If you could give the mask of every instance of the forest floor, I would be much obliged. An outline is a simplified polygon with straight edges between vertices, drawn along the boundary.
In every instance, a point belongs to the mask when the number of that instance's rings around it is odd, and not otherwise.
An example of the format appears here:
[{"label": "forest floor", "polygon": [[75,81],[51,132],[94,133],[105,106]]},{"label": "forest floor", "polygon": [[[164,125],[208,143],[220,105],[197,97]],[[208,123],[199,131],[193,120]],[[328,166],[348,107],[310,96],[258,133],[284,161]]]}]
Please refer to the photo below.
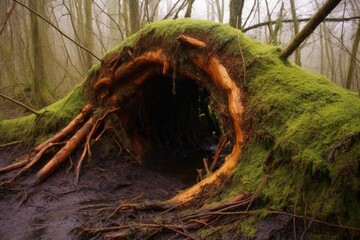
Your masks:
[{"label": "forest floor", "polygon": [[[196,169],[201,167],[203,157],[207,154],[211,155],[211,151],[203,151],[193,152],[179,161],[171,160],[166,163],[162,160],[157,162],[153,160],[148,164],[140,165],[130,158],[119,157],[115,154],[108,155],[99,149],[94,149],[94,155],[91,166],[85,166],[81,173],[80,182],[75,185],[75,178],[72,164],[69,162],[44,182],[39,185],[31,185],[32,178],[37,169],[23,177],[14,184],[5,188],[0,189],[0,239],[19,239],[23,240],[44,239],[95,239],[91,236],[82,234],[82,229],[87,228],[117,226],[132,219],[137,221],[143,217],[148,218],[158,214],[152,211],[146,212],[130,211],[116,212],[120,204],[148,202],[166,200],[170,198],[180,191],[195,183],[198,174]],[[259,223],[260,230],[253,239],[267,239],[271,236],[277,235],[277,239],[287,239],[290,233],[287,229],[291,220],[287,217],[275,217]],[[13,149],[6,149],[0,152],[0,167],[7,165],[14,156]],[[0,182],[15,175],[15,171],[0,175]],[[173,234],[166,234],[160,238],[153,239],[166,239],[175,235]],[[80,151],[72,156],[73,160],[79,158]]]},{"label": "forest floor", "polygon": [[[104,159],[100,151],[94,151],[93,166],[84,167],[81,173],[80,182],[75,184],[74,170],[67,171],[71,166],[70,162],[42,184],[35,186],[30,185],[32,174],[28,174],[13,185],[0,191],[0,239],[68,239],[77,238],[77,229],[96,225],[100,220],[111,216],[120,203],[130,203],[169,199],[179,191],[187,187],[196,181],[193,173],[186,177],[188,169],[177,168],[177,175],[169,172],[153,163],[151,167],[140,165],[132,160],[115,156],[109,156]],[[13,157],[13,153],[10,149],[0,152],[0,166],[6,165]],[[0,180],[14,176],[16,171],[6,174],[0,175]],[[75,155],[71,158],[75,159],[79,157]],[[127,217],[132,217],[130,213]]]}]

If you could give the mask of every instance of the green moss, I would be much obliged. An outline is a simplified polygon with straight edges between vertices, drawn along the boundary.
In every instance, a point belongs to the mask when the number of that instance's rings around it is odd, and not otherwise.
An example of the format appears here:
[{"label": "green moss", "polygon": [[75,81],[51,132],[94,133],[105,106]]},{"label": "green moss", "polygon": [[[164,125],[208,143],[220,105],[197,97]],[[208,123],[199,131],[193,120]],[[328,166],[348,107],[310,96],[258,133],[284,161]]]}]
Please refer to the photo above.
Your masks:
[{"label": "green moss", "polygon": [[84,99],[82,91],[82,84],[80,84],[71,92],[61,100],[39,111],[42,115],[38,116],[33,114],[20,118],[8,120],[4,120],[0,122],[0,143],[6,143],[12,141],[22,140],[24,144],[32,144],[41,142],[67,124],[75,115],[79,113],[84,103]]},{"label": "green moss", "polygon": [[250,238],[254,236],[256,232],[256,228],[254,226],[257,221],[257,218],[253,217],[250,217],[245,220],[246,221],[241,222],[240,227],[241,225],[241,231],[243,234],[245,238]]},{"label": "green moss", "polygon": [[239,166],[233,175],[232,186],[226,190],[228,197],[240,192],[249,192],[254,194],[265,179],[268,179],[257,200],[258,208],[285,210],[293,208],[297,201],[297,212],[331,222],[340,222],[345,225],[356,227],[360,221],[359,208],[360,201],[358,197],[360,192],[359,174],[360,148],[359,138],[348,142],[335,156],[335,161],[330,161],[329,156],[330,152],[337,143],[348,136],[360,131],[360,100],[357,94],[340,88],[336,86],[324,77],[279,60],[276,54],[269,52],[258,57],[254,67],[248,70],[248,78],[246,86],[248,93],[247,112],[252,115],[251,123],[255,130],[251,139],[245,144]]},{"label": "green moss", "polygon": [[[231,178],[231,182],[221,189],[221,201],[207,204],[214,206],[240,193],[247,192],[251,194],[260,193],[253,204],[253,208],[275,210],[296,212],[300,215],[306,213],[310,217],[354,227],[358,227],[360,220],[360,137],[346,141],[336,152],[334,159],[329,158],[329,154],[337,143],[360,130],[360,100],[357,94],[337,87],[326,78],[280,60],[278,56],[281,49],[263,44],[248,38],[241,32],[226,25],[203,21],[196,21],[188,19],[157,22],[146,26],[135,35],[128,38],[117,47],[109,51],[104,58],[129,48],[137,54],[142,51],[155,49],[162,45],[166,54],[184,68],[191,68],[184,57],[192,52],[190,47],[184,55],[179,49],[177,38],[180,34],[186,34],[204,41],[219,58],[224,57],[234,59],[235,63],[223,61],[228,70],[238,73],[242,54],[245,58],[246,70],[246,80],[244,84],[241,76],[236,80],[246,96],[246,115],[245,124],[250,130],[240,158],[240,163]],[[29,139],[50,134],[66,124],[81,108],[84,102],[81,86],[61,101],[44,110],[41,118],[33,115],[14,120],[7,120],[0,123],[0,141],[5,142],[22,139]],[[264,216],[260,214],[241,225],[242,231],[249,236],[254,234],[254,222]],[[102,68],[100,63],[91,69],[89,75],[96,73]],[[351,236],[356,236],[354,232],[350,232]],[[96,79],[88,78],[88,82]],[[123,139],[127,139],[124,132]]]}]

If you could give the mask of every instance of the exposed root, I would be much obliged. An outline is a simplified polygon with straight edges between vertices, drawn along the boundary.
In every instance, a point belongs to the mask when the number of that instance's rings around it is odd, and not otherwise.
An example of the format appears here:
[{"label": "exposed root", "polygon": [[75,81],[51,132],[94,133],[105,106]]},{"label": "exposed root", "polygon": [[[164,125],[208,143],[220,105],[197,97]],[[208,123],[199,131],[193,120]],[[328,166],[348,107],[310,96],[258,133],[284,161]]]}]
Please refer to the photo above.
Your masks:
[{"label": "exposed root", "polygon": [[[197,184],[172,198],[165,204],[172,206],[192,201],[202,196],[206,187],[219,183],[234,170],[237,165],[237,160],[241,152],[241,148],[244,138],[242,122],[243,107],[241,103],[241,93],[238,87],[218,58],[214,55],[208,56],[207,44],[200,40],[184,35],[179,35],[178,40],[184,47],[196,47],[197,53],[187,55],[188,60],[197,69],[197,73],[186,71],[171,60],[161,48],[141,53],[137,56],[128,51],[127,57],[123,59],[121,54],[110,61],[110,65],[101,73],[91,87],[93,91],[100,109],[104,109],[104,113],[100,117],[91,115],[94,107],[90,104],[86,105],[80,114],[62,130],[54,136],[33,149],[31,158],[27,164],[16,177],[17,178],[37,163],[48,149],[59,145],[62,140],[64,145],[47,163],[36,175],[38,183],[45,179],[69,158],[70,154],[79,146],[81,142],[85,141],[84,149],[75,169],[76,181],[78,182],[82,165],[86,155],[91,161],[91,141],[96,135],[101,130],[105,131],[104,119],[112,113],[120,111],[122,106],[126,106],[128,100],[132,98],[140,87],[154,75],[163,74],[170,78],[174,71],[178,72],[190,79],[194,79],[202,86],[209,86],[217,88],[216,93],[222,97],[227,104],[227,109],[224,108],[226,124],[225,128],[229,133],[224,136],[220,142],[211,166],[205,161],[203,161],[208,175]],[[233,150],[225,159],[224,164],[215,172],[211,174],[225,145],[233,136]],[[144,151],[139,133],[135,130],[132,139],[136,156],[140,155],[136,151]],[[133,119],[126,109],[123,115],[118,114],[125,128]],[[117,90],[123,86],[129,87],[123,95],[117,95]],[[198,72],[202,74],[202,78],[197,77]]]},{"label": "exposed root", "polygon": [[67,141],[64,147],[60,149],[50,161],[36,174],[37,179],[37,183],[41,182],[47,178],[54,171],[62,164],[66,161],[72,152],[90,132],[93,126],[94,120],[92,117],[74,134],[72,138]]},{"label": "exposed root", "polygon": [[58,143],[49,143],[42,148],[39,152],[37,152],[35,156],[30,159],[32,160],[28,162],[28,164],[23,167],[23,169],[10,181],[12,182],[19,178],[21,176],[37,163],[47,151],[51,148],[57,146],[66,144],[64,142],[60,142]]},{"label": "exposed root", "polygon": [[44,142],[33,149],[34,153],[39,151],[45,146],[49,143],[55,143],[65,138],[70,134],[79,126],[80,126],[91,113],[93,109],[93,107],[91,104],[87,104],[82,110],[80,114],[75,117],[68,125],[59,132],[49,139]]},{"label": "exposed root", "polygon": [[[75,170],[76,180],[75,180],[77,184],[79,181],[80,172],[82,165],[82,164],[86,156],[87,155],[89,162],[91,159],[92,154],[91,151],[90,142],[94,135],[96,133],[100,126],[103,122],[106,117],[113,113],[121,110],[121,107],[119,107],[114,109],[106,111],[104,115],[103,113],[103,116],[96,120],[95,124],[93,124],[93,126],[89,134],[87,134],[86,139],[86,140],[83,152],[79,160]],[[97,140],[99,137],[98,135],[98,137]]]},{"label": "exposed root", "polygon": [[176,39],[180,42],[188,45],[191,46],[198,48],[205,48],[206,46],[206,44],[202,41],[199,40],[192,37],[190,37],[182,34]]},{"label": "exposed root", "polygon": [[[0,173],[11,171],[22,167],[21,171],[18,173],[12,179],[10,182],[13,182],[20,177],[30,169],[38,162],[39,162],[48,150],[61,145],[65,145],[63,149],[59,150],[54,157],[49,163],[53,164],[53,166],[48,170],[43,169],[44,173],[49,174],[53,171],[64,161],[68,158],[71,153],[78,145],[81,140],[73,140],[77,138],[77,133],[69,140],[61,142],[63,140],[67,138],[77,128],[83,124],[83,123],[91,113],[93,108],[91,104],[87,104],[77,116],[64,128],[52,137],[34,148],[32,150],[29,154],[24,155],[20,157],[21,161],[19,162],[0,169]],[[47,168],[49,168],[50,164],[46,164]],[[57,160],[59,163],[54,165]]]},{"label": "exposed root", "polygon": [[7,166],[0,168],[0,173],[5,173],[25,166],[30,162],[27,159],[25,160],[23,160]]}]

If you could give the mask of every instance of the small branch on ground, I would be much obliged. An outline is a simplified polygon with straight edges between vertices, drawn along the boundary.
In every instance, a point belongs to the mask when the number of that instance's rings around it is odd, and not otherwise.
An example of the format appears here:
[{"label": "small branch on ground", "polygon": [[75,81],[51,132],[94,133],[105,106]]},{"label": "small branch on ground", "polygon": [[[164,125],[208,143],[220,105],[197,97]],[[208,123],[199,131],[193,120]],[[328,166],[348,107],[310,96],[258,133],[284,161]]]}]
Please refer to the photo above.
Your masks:
[{"label": "small branch on ground", "polygon": [[15,145],[20,144],[24,141],[21,140],[17,140],[19,141],[15,141],[7,143],[0,145],[0,148],[3,148]]}]

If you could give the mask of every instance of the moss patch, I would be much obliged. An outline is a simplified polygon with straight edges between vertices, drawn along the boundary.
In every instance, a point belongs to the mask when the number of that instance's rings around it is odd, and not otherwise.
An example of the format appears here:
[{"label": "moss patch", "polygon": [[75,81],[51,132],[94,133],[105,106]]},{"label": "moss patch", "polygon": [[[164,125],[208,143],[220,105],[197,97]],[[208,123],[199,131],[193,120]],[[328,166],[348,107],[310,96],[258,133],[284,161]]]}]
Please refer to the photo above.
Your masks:
[{"label": "moss patch", "polygon": [[37,116],[33,114],[20,118],[8,120],[4,120],[0,122],[0,143],[4,143],[21,140],[23,144],[27,144],[34,145],[43,141],[66,125],[73,117],[79,113],[83,106],[85,101],[82,88],[83,84],[80,84],[71,92],[61,100],[41,110],[40,111],[41,115]]},{"label": "moss patch", "polygon": [[257,201],[259,208],[293,212],[295,207],[297,213],[339,224],[355,227],[359,227],[360,217],[359,180],[360,144],[358,138],[348,142],[336,152],[334,159],[329,158],[331,150],[342,140],[360,130],[360,100],[357,94],[337,87],[326,78],[281,61],[272,53],[262,55],[248,72],[249,77],[246,87],[248,93],[247,106],[247,122],[251,127],[252,133],[244,147],[244,151],[238,168],[233,176],[232,185],[225,191],[231,196],[236,192],[249,192],[253,194],[259,190],[259,186],[266,180]]}]

